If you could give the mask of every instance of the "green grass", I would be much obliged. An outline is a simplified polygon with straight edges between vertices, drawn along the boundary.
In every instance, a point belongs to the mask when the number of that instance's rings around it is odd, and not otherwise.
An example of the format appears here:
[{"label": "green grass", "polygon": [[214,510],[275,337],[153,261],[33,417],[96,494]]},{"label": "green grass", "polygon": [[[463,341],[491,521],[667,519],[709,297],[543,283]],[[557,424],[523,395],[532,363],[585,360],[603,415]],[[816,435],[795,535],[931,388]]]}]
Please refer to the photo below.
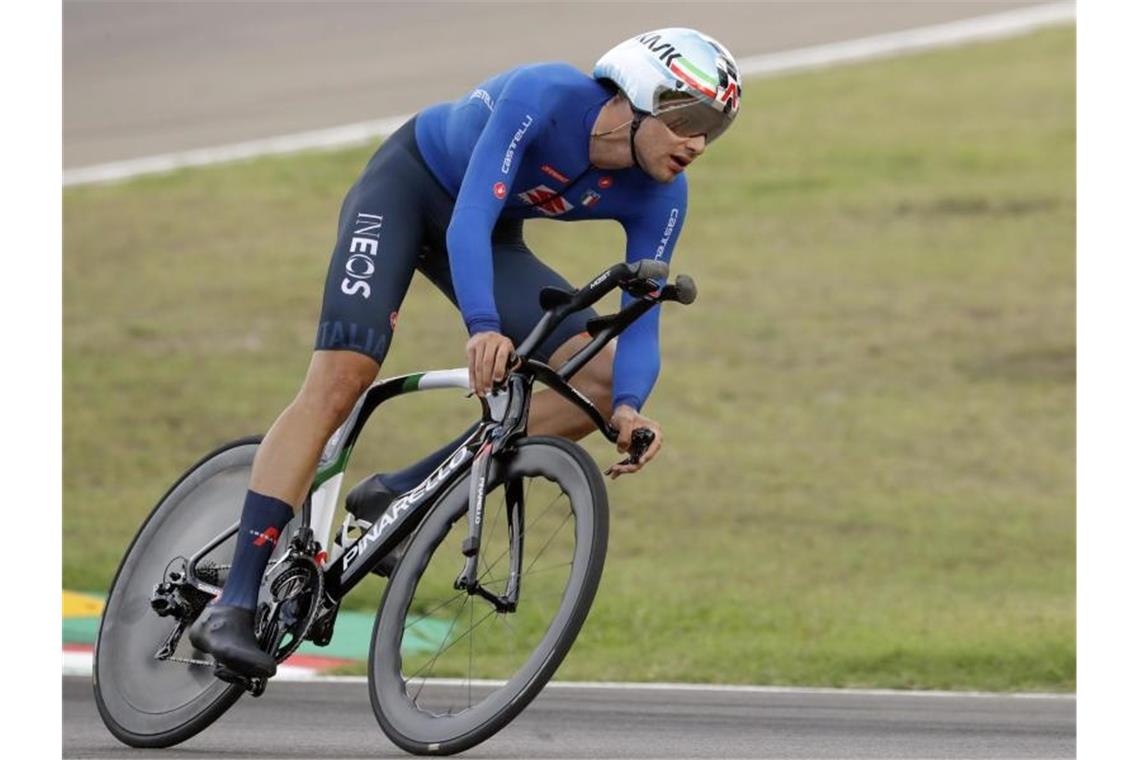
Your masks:
[{"label": "green grass", "polygon": [[[673,270],[693,274],[702,292],[694,307],[666,309],[662,376],[647,411],[665,425],[668,444],[650,470],[612,486],[612,532],[605,576],[592,615],[559,677],[935,688],[1071,690],[1075,685],[1075,43],[1072,28],[1012,40],[769,80],[753,80],[739,124],[691,170],[692,202]],[[340,200],[370,152],[364,149],[272,159],[65,191],[64,582],[69,589],[104,590],[134,529],[170,481],[201,454],[225,439],[264,430],[293,395],[307,363]],[[395,466],[449,438],[473,415],[470,403],[447,394],[421,394],[380,414],[358,448],[349,477]],[[460,319],[431,286],[416,278],[384,374],[461,365],[464,338]],[[527,225],[531,245],[572,281],[581,281],[621,256],[617,224],[565,225],[545,221]],[[350,598],[357,607],[375,606],[380,585],[369,582]],[[616,457],[600,440],[586,445],[604,466]]]}]

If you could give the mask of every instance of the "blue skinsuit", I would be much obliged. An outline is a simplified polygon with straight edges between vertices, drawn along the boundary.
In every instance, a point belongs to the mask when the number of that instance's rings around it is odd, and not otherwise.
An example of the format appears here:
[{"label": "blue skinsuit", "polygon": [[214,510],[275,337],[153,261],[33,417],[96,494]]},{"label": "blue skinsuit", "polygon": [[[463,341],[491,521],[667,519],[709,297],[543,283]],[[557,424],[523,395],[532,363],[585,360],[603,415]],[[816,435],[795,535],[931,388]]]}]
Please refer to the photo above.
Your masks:
[{"label": "blue skinsuit", "polygon": [[[456,101],[426,108],[414,119],[414,150],[453,203],[445,233],[449,272],[431,271],[422,258],[416,265],[458,304],[469,333],[493,331],[511,334],[502,324],[513,304],[503,303],[501,279],[510,275],[495,268],[500,261],[500,240],[512,226],[520,230],[515,248],[521,245],[521,219],[546,217],[564,221],[614,219],[621,223],[627,234],[626,261],[633,262],[647,257],[669,261],[686,214],[687,184],[683,174],[668,184],[658,183],[639,169],[601,170],[590,165],[588,155],[591,127],[613,91],[565,63],[544,63],[518,67],[488,79]],[[341,214],[341,235],[330,271],[318,348],[339,348],[330,331],[368,331],[367,349],[354,348],[382,359],[390,335],[378,324],[376,341],[371,343],[373,325],[329,305],[331,300],[343,300],[358,278],[368,271],[367,261],[359,261],[361,247],[349,248],[354,210],[374,208],[371,220],[401,203],[392,193],[370,192],[371,187],[405,170],[391,165],[402,158],[379,162],[383,146],[349,195]],[[619,337],[615,361],[613,403],[642,408],[659,373],[659,308],[654,308]],[[356,251],[356,265],[338,266],[351,249]],[[387,296],[398,305],[407,284]],[[524,296],[537,302],[537,290]],[[405,181],[403,199],[413,183]]]}]

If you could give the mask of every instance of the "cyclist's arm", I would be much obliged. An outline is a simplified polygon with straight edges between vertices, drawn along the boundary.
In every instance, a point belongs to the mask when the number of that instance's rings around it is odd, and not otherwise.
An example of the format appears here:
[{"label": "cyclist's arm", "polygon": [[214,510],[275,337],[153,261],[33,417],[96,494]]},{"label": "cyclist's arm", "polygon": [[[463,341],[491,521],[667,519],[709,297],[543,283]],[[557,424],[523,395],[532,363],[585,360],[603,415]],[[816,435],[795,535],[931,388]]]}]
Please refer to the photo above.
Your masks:
[{"label": "cyclist's arm", "polygon": [[[618,338],[614,365],[613,402],[614,409],[623,404],[640,411],[655,384],[660,368],[659,339],[659,325],[660,307],[656,306],[631,325]],[[685,176],[681,175],[661,192],[654,201],[635,216],[621,220],[627,235],[626,259],[629,264],[647,257],[670,262],[685,217],[687,202],[687,186]],[[634,300],[623,292],[622,307]]]},{"label": "cyclist's arm", "polygon": [[455,294],[469,334],[501,331],[500,318],[494,301],[491,235],[521,164],[525,150],[542,129],[543,121],[538,110],[523,93],[512,92],[523,88],[512,83],[504,90],[474,147],[472,155],[459,190],[454,211],[447,233],[449,260]]}]

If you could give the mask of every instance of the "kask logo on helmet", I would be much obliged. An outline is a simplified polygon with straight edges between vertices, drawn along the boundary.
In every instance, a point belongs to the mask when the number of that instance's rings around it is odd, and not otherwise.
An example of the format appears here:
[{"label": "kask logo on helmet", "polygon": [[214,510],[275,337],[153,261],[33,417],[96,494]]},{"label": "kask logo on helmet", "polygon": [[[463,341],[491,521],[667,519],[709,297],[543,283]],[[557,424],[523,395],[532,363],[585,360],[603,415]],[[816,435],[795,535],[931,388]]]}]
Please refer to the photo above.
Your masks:
[{"label": "kask logo on helmet", "polygon": [[663,40],[660,34],[647,34],[639,37],[638,41],[645,45],[651,52],[657,53],[657,56],[671,72],[687,85],[709,98],[715,99],[717,95],[717,80],[704,72],[675,49],[674,45]]},{"label": "kask logo on helmet", "polygon": [[613,82],[636,109],[672,121],[666,124],[683,136],[703,134],[710,143],[727,130],[739,110],[741,95],[739,72],[729,51],[713,39],[693,29],[677,27],[655,30],[627,39],[604,54],[595,65],[593,77]]}]

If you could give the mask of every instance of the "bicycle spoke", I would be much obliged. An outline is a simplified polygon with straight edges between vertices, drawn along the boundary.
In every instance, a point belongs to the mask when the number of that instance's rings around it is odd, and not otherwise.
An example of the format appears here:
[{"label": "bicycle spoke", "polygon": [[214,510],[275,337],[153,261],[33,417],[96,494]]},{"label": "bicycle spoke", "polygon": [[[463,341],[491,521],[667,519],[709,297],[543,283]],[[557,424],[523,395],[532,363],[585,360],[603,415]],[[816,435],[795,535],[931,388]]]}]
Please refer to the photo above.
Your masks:
[{"label": "bicycle spoke", "polygon": [[[500,502],[499,508],[491,522],[491,528],[488,535],[483,543],[488,546],[492,545],[492,541],[497,527],[499,517],[503,512],[505,508],[506,500],[504,491],[502,500]],[[484,561],[484,565],[486,565],[486,558],[480,551],[480,558]],[[491,568],[487,568],[488,573]]]},{"label": "bicycle spoke", "polygon": [[454,596],[438,605],[414,620],[405,624],[403,629],[406,630],[413,625],[429,618],[431,614],[454,602],[456,600],[467,596],[465,592],[459,590]]},{"label": "bicycle spoke", "polygon": [[[414,673],[405,681],[407,683],[426,668],[431,667],[438,659],[447,648],[445,644],[456,624],[462,611],[462,605],[459,614],[456,615],[444,636],[442,641],[440,647],[432,658],[427,663]],[[417,700],[420,692],[426,682],[426,676],[423,682],[412,701]]]},{"label": "bicycle spoke", "polygon": [[[484,616],[474,623],[471,629],[465,632],[459,637],[450,643],[443,647],[433,656],[431,660],[410,676],[405,679],[405,683],[409,683],[415,678],[424,670],[434,664],[439,657],[464,639],[476,628],[497,612],[492,607]],[[425,685],[427,676],[423,676]],[[423,684],[420,685],[422,691]],[[450,628],[448,633],[450,634]]]},{"label": "bicycle spoke", "polygon": [[534,565],[541,556],[542,554],[565,525],[573,514],[572,512],[568,512],[559,527],[552,533],[543,546],[535,555],[529,566],[524,572],[528,572]]},{"label": "bicycle spoke", "polygon": [[540,569],[528,569],[522,573],[520,577],[527,577],[536,575],[567,567],[572,567],[573,563],[570,561],[569,561],[555,565],[548,566]]},{"label": "bicycle spoke", "polygon": [[519,633],[513,624],[511,624],[509,618],[512,613],[500,613],[498,616],[498,620],[502,622],[511,632],[516,640],[519,636]]},{"label": "bicycle spoke", "polygon": [[[524,538],[529,528],[539,523],[542,519],[553,507],[556,502],[565,494],[560,491],[543,510],[539,517],[528,523],[528,526],[524,526],[520,534],[520,538]],[[496,567],[499,562],[510,552],[509,547],[503,550],[485,572],[485,574]],[[567,518],[562,521],[564,525],[572,511],[567,513]],[[482,575],[478,580],[482,581]]]},{"label": "bicycle spoke", "polygon": [[[508,684],[507,689],[517,689],[519,673],[530,679],[548,658],[565,656],[565,641],[556,637],[566,624],[565,611],[582,609],[583,597],[596,582],[596,567],[589,566],[585,577],[576,576],[579,566],[593,557],[585,552],[582,520],[593,506],[581,493],[580,479],[563,467],[561,458],[544,464],[545,450],[557,445],[543,442],[516,467],[512,464],[486,498],[475,578],[480,586],[475,593],[453,589],[465,560],[460,549],[470,517],[458,497],[430,526],[429,544],[417,542],[417,563],[410,575],[398,574],[398,599],[405,612],[387,631],[405,631],[406,655],[385,636],[388,656],[397,658],[396,696],[420,716],[413,725],[449,731],[451,725],[468,727],[495,715],[501,704],[489,697],[481,678]],[[517,589],[516,604],[509,613],[500,609],[508,589]],[[525,503],[525,515],[514,511]],[[432,724],[432,719],[455,722]],[[489,689],[498,694],[502,686]]]}]

